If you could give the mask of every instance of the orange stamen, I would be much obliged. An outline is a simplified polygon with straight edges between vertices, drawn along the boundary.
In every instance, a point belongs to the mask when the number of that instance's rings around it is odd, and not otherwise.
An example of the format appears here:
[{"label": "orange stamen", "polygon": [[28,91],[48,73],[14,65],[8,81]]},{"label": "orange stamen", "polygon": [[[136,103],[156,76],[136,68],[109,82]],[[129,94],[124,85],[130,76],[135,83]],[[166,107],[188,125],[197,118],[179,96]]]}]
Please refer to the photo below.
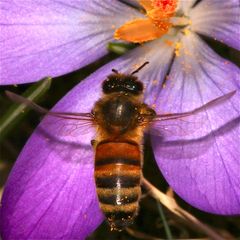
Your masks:
[{"label": "orange stamen", "polygon": [[151,18],[157,21],[167,21],[171,20],[169,18],[173,16],[175,14],[175,10],[177,6],[177,1],[175,0],[152,0],[152,2],[153,6],[154,6],[152,10],[148,11],[147,10],[147,15]]},{"label": "orange stamen", "polygon": [[116,30],[114,35],[115,39],[120,39],[136,43],[140,43],[148,41],[153,40],[160,37],[167,32],[169,27],[169,23],[159,23],[159,25],[154,24],[152,20],[150,19],[136,19],[127,23]]},{"label": "orange stamen", "polygon": [[167,33],[169,29],[172,25],[170,22],[170,17],[174,16],[177,5],[177,0],[139,0],[139,3],[143,6],[146,11],[146,16],[149,18],[141,19],[137,19],[126,23],[122,26],[116,30],[114,35],[115,39],[120,39],[136,43],[140,43],[156,39]]}]

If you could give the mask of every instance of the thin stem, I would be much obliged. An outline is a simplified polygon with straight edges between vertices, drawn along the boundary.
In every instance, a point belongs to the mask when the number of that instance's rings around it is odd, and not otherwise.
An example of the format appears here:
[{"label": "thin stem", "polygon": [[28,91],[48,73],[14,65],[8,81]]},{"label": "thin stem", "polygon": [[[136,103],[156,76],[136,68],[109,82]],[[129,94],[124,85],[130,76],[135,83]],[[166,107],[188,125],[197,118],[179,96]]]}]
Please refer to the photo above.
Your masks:
[{"label": "thin stem", "polygon": [[164,214],[162,206],[160,202],[158,200],[157,202],[157,206],[162,220],[165,231],[167,238],[167,239],[171,239],[169,240],[173,239],[171,231],[166,219],[165,214]]},{"label": "thin stem", "polygon": [[224,240],[224,238],[222,237],[216,232],[207,225],[203,223],[195,217],[188,212],[181,208],[177,203],[174,198],[168,196],[159,190],[144,178],[142,180],[143,187],[144,186],[152,197],[159,201],[172,212],[176,215],[180,217],[182,219],[191,224],[193,224],[200,230],[210,237],[211,239],[216,240]]}]

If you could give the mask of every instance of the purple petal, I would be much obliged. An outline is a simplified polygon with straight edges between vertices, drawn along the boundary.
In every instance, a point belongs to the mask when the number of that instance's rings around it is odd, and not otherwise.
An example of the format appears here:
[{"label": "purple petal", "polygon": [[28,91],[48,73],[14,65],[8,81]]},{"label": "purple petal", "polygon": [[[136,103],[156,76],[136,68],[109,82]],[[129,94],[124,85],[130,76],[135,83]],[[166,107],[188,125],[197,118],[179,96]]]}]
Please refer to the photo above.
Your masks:
[{"label": "purple petal", "polygon": [[202,0],[196,7],[191,10],[190,14],[190,18],[192,22],[191,26],[192,30],[197,32],[211,37],[218,40],[218,41],[223,42],[232,47],[240,50],[240,5],[239,0],[230,0],[226,1],[218,0]]},{"label": "purple petal", "polygon": [[109,0],[103,1],[92,1],[76,0],[66,1],[62,0],[58,1],[47,0],[43,1],[35,0],[25,2],[5,1],[0,3],[1,35],[0,34],[1,64],[1,84],[13,84],[33,82],[47,76],[55,77],[78,69],[94,61],[107,53],[107,43],[113,39],[114,29],[120,26],[128,20],[132,19],[140,15],[136,10],[118,1],[113,1]]},{"label": "purple petal", "polygon": [[[239,91],[232,98],[216,107],[205,111],[201,114],[202,118],[197,118],[202,127],[194,130],[191,135],[187,135],[180,138],[175,136],[173,131],[172,136],[165,139],[158,137],[153,137],[153,143],[155,156],[160,169],[168,182],[174,190],[178,194],[191,205],[208,212],[222,214],[240,214],[240,179],[239,175],[240,169],[239,127],[240,117],[239,115],[240,97]],[[239,90],[239,78],[240,71],[236,66],[215,54],[209,47],[194,34],[190,34],[183,37],[180,56],[175,59],[165,87],[156,102],[158,112],[180,112],[189,111],[233,90]],[[189,121],[194,121],[194,115]],[[182,127],[180,123],[179,130]],[[168,129],[172,130],[170,125]]]},{"label": "purple petal", "polygon": [[[20,155],[7,183],[3,197],[1,213],[1,229],[4,239],[83,239],[97,227],[103,219],[103,217],[98,206],[93,175],[93,164],[94,154],[89,141],[94,138],[94,130],[89,128],[89,133],[82,135],[81,132],[83,126],[78,126],[77,132],[72,131],[67,134],[68,129],[64,126],[76,126],[77,122],[72,120],[61,120],[51,117],[46,117],[34,133],[24,148]],[[61,101],[57,105],[56,109],[60,111],[89,111],[94,101],[100,94],[100,84],[104,71],[99,74],[95,74],[86,81],[78,86],[73,90]],[[72,133],[76,134],[80,134],[72,137]],[[92,86],[90,89],[88,83]]]}]

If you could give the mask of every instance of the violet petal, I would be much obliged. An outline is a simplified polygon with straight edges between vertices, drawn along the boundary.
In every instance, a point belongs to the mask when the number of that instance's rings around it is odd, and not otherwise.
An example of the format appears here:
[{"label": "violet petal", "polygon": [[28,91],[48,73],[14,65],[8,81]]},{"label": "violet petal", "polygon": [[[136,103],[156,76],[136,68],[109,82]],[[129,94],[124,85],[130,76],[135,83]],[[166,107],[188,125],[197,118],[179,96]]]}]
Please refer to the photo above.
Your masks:
[{"label": "violet petal", "polygon": [[47,76],[53,77],[62,75],[80,68],[92,62],[107,53],[107,42],[113,39],[114,30],[126,22],[126,20],[132,19],[140,15],[136,10],[118,1],[110,1],[112,0],[100,1],[95,0],[91,1],[77,0],[66,1],[62,0],[58,1],[47,0],[43,1],[35,0],[24,2],[5,1],[0,3],[0,17],[1,21],[0,25],[1,29],[0,42],[1,55],[0,59],[1,63],[1,77],[0,84],[15,84],[33,82]]},{"label": "violet petal", "polygon": [[221,42],[223,42],[232,47],[240,50],[240,5],[239,0],[231,0],[227,1],[217,0],[202,0],[196,7],[192,9],[190,13],[190,17],[192,22],[191,29],[197,32],[211,37]]},{"label": "violet petal", "polygon": [[[216,107],[202,112],[196,122],[201,124],[189,135],[177,137],[178,134],[176,126],[167,125],[169,131],[175,130],[165,138],[154,136],[152,140],[156,159],[160,169],[166,179],[172,188],[185,200],[192,205],[202,210],[213,213],[222,214],[240,214],[240,180],[239,176],[240,168],[239,155],[240,157],[239,138],[240,134],[239,130],[240,116],[240,96],[239,89],[240,85],[239,77],[240,72],[239,68],[216,54],[195,34],[190,34],[182,38],[182,47],[180,52],[180,56],[175,59],[165,87],[162,91],[159,98],[156,103],[158,112],[164,113],[189,111],[202,105],[207,102],[227,93],[234,90],[238,91],[232,98]],[[179,124],[178,130],[183,130],[180,128],[186,126],[185,121],[195,122],[195,115],[188,119],[182,120],[183,124],[181,127],[181,121],[176,120],[175,124]]]},{"label": "violet petal", "polygon": [[[25,146],[16,163],[11,173],[6,185],[2,201],[1,216],[1,232],[4,239],[83,239],[95,229],[103,220],[103,216],[98,206],[93,175],[94,163],[94,154],[89,142],[94,136],[94,129],[87,128],[88,132],[82,132],[83,126],[77,126],[78,122],[72,120],[60,119],[46,116]],[[100,92],[100,83],[105,71],[101,71],[101,73],[92,75],[88,80],[80,84],[58,103],[55,109],[62,111],[74,111],[89,112],[95,99],[99,98]],[[93,85],[90,89],[88,84]]]}]

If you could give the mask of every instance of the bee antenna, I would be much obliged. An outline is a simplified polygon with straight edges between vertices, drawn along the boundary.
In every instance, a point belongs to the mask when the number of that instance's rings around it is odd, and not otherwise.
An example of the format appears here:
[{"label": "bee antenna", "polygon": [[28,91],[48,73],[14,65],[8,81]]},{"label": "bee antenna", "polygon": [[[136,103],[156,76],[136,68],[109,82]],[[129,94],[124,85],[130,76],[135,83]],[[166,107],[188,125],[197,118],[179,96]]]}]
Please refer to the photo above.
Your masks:
[{"label": "bee antenna", "polygon": [[130,74],[133,75],[138,72],[144,67],[148,64],[150,63],[148,61],[144,63],[134,71]]},{"label": "bee antenna", "polygon": [[112,69],[112,72],[116,73],[117,75],[118,73],[118,71],[116,69]]}]

